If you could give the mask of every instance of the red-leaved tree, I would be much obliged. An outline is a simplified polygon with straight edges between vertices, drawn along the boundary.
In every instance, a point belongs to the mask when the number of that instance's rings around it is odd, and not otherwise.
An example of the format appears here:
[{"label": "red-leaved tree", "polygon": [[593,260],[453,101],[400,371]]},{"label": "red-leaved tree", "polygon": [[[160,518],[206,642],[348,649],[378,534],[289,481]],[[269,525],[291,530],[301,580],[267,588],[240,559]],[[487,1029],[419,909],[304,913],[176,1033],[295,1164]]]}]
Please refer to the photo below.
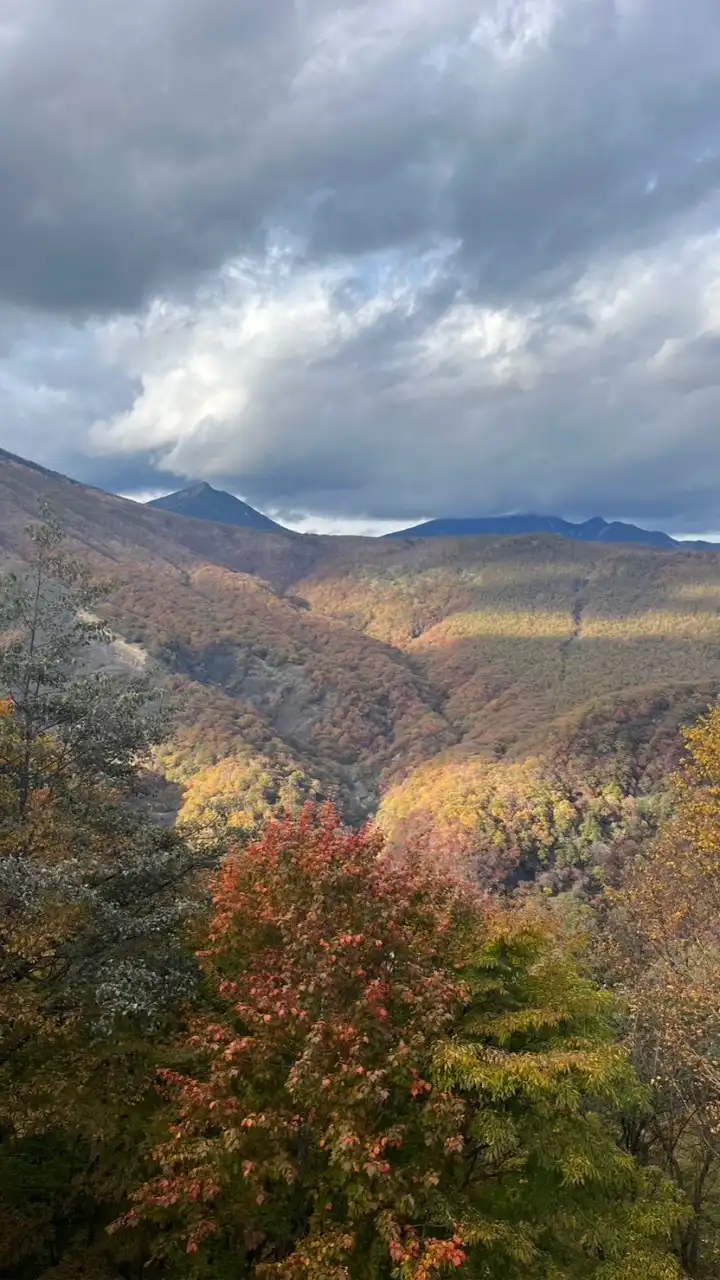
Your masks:
[{"label": "red-leaved tree", "polygon": [[[456,1268],[487,1277],[643,1275],[643,1280],[666,1280],[676,1274],[663,1243],[676,1213],[663,1183],[637,1171],[593,1110],[631,1095],[634,1086],[624,1057],[607,1039],[605,1000],[581,980],[538,923],[505,913],[423,863],[386,857],[381,835],[371,829],[352,833],[327,806],[269,826],[261,840],[232,854],[219,878],[205,963],[216,1008],[192,1038],[198,1066],[193,1075],[163,1074],[174,1112],[170,1136],[156,1154],[161,1172],[141,1189],[127,1222],[151,1219],[162,1225],[161,1250],[174,1276],[361,1278],[398,1276],[423,1280]],[[625,1271],[600,1270],[616,1257]]]}]

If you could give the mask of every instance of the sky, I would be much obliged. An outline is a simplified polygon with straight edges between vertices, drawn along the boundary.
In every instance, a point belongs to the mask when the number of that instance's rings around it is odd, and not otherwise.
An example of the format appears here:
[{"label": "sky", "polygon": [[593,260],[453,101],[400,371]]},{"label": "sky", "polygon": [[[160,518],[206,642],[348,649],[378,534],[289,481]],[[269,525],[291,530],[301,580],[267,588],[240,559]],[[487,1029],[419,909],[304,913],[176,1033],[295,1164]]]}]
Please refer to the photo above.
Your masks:
[{"label": "sky", "polygon": [[72,21],[66,0],[0,0],[0,446],[105,489],[140,497],[203,479],[298,527],[363,530],[396,527],[430,517],[541,511],[578,519],[600,514],[690,535],[720,530],[720,3],[711,0],[196,0],[72,0]]}]

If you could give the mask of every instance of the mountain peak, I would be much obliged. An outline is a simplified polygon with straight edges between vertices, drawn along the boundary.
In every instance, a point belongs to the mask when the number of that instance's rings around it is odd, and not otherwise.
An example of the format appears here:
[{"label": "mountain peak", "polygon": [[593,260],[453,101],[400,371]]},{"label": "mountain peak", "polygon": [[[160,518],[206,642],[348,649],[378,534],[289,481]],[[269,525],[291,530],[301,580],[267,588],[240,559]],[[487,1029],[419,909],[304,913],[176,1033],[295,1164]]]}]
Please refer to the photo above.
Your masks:
[{"label": "mountain peak", "polygon": [[149,502],[148,506],[183,516],[217,523],[269,532],[287,532],[284,528],[230,493],[215,489],[207,481],[198,481],[185,488]]},{"label": "mountain peak", "polygon": [[[196,497],[204,494],[220,492],[216,490],[206,481],[196,481],[178,492],[176,495],[168,495],[171,496],[178,496],[181,494],[190,497]],[[233,495],[226,495],[231,497]]]}]

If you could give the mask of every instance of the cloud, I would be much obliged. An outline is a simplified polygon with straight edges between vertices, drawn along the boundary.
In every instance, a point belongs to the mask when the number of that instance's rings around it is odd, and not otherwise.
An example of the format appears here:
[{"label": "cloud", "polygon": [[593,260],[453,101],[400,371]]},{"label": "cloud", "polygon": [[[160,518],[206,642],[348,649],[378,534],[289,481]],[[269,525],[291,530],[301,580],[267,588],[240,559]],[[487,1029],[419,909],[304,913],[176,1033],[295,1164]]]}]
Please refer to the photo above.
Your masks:
[{"label": "cloud", "polygon": [[11,124],[0,137],[0,275],[12,300],[76,313],[135,308],[159,291],[181,287],[242,249],[261,243],[269,221],[309,233],[312,256],[350,255],[442,238],[459,239],[465,283],[495,293],[561,285],[591,250],[639,240],[717,196],[720,18],[712,0],[571,0],[448,0],[446,7],[413,0],[277,0],[269,6],[246,0],[75,0],[71,23],[63,0],[13,0],[0,30],[0,111]]},{"label": "cloud", "polygon": [[140,381],[141,390],[130,409],[94,425],[91,440],[100,454],[159,457],[166,471],[229,483],[258,505],[387,519],[447,511],[469,514],[536,507],[581,515],[593,510],[691,525],[711,518],[720,477],[717,425],[720,408],[720,239],[713,235],[666,246],[666,255],[638,253],[588,271],[563,298],[494,308],[460,297],[449,302],[436,291],[445,266],[442,255],[430,255],[423,264],[394,260],[375,265],[373,293],[367,298],[353,269],[301,268],[289,257],[254,273],[236,263],[219,286],[193,307],[156,306],[139,322],[117,319],[103,330],[104,354]]},{"label": "cloud", "polygon": [[689,530],[720,526],[718,413],[720,164],[720,8],[711,0],[468,0],[279,0],[264,6],[253,0],[75,0],[72,23],[61,0],[5,0],[0,36],[0,196],[0,386],[6,407],[3,444],[117,489],[154,489],[193,476],[223,483],[265,508],[364,521],[531,508],[634,518]]}]

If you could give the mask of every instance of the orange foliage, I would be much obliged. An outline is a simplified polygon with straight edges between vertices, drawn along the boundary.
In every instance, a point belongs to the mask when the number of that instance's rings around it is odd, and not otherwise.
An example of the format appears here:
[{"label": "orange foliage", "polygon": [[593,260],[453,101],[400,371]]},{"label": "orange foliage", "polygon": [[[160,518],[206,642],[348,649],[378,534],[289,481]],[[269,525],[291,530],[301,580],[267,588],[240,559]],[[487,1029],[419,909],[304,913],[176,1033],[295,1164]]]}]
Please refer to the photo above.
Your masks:
[{"label": "orange foliage", "polygon": [[649,1092],[650,1104],[628,1129],[632,1150],[661,1165],[684,1193],[693,1212],[680,1234],[680,1256],[688,1276],[714,1278],[720,1266],[720,1238],[717,1209],[720,1186],[720,1071],[716,1049],[720,1040],[720,708],[716,707],[684,735],[688,755],[673,784],[673,812],[648,852],[642,849],[611,896],[615,911],[608,922],[614,927],[605,938],[605,963],[623,990],[632,1014],[626,1039]]},{"label": "orange foliage", "polygon": [[195,1069],[163,1072],[171,1114],[169,1137],[156,1152],[159,1173],[140,1190],[124,1225],[157,1224],[162,1260],[174,1272],[185,1254],[197,1259],[197,1276],[333,1279],[396,1275],[404,1280],[430,1280],[456,1267],[495,1280],[540,1280],[552,1273],[586,1279],[610,1274],[670,1280],[677,1272],[664,1243],[678,1210],[660,1182],[639,1172],[619,1154],[612,1132],[592,1114],[602,1098],[614,1104],[635,1094],[624,1056],[607,1041],[607,1001],[582,981],[537,919],[503,912],[444,873],[388,856],[377,830],[350,832],[329,806],[267,827],[262,839],[231,854],[218,880],[208,948],[202,953],[212,1000],[191,1041]]}]

